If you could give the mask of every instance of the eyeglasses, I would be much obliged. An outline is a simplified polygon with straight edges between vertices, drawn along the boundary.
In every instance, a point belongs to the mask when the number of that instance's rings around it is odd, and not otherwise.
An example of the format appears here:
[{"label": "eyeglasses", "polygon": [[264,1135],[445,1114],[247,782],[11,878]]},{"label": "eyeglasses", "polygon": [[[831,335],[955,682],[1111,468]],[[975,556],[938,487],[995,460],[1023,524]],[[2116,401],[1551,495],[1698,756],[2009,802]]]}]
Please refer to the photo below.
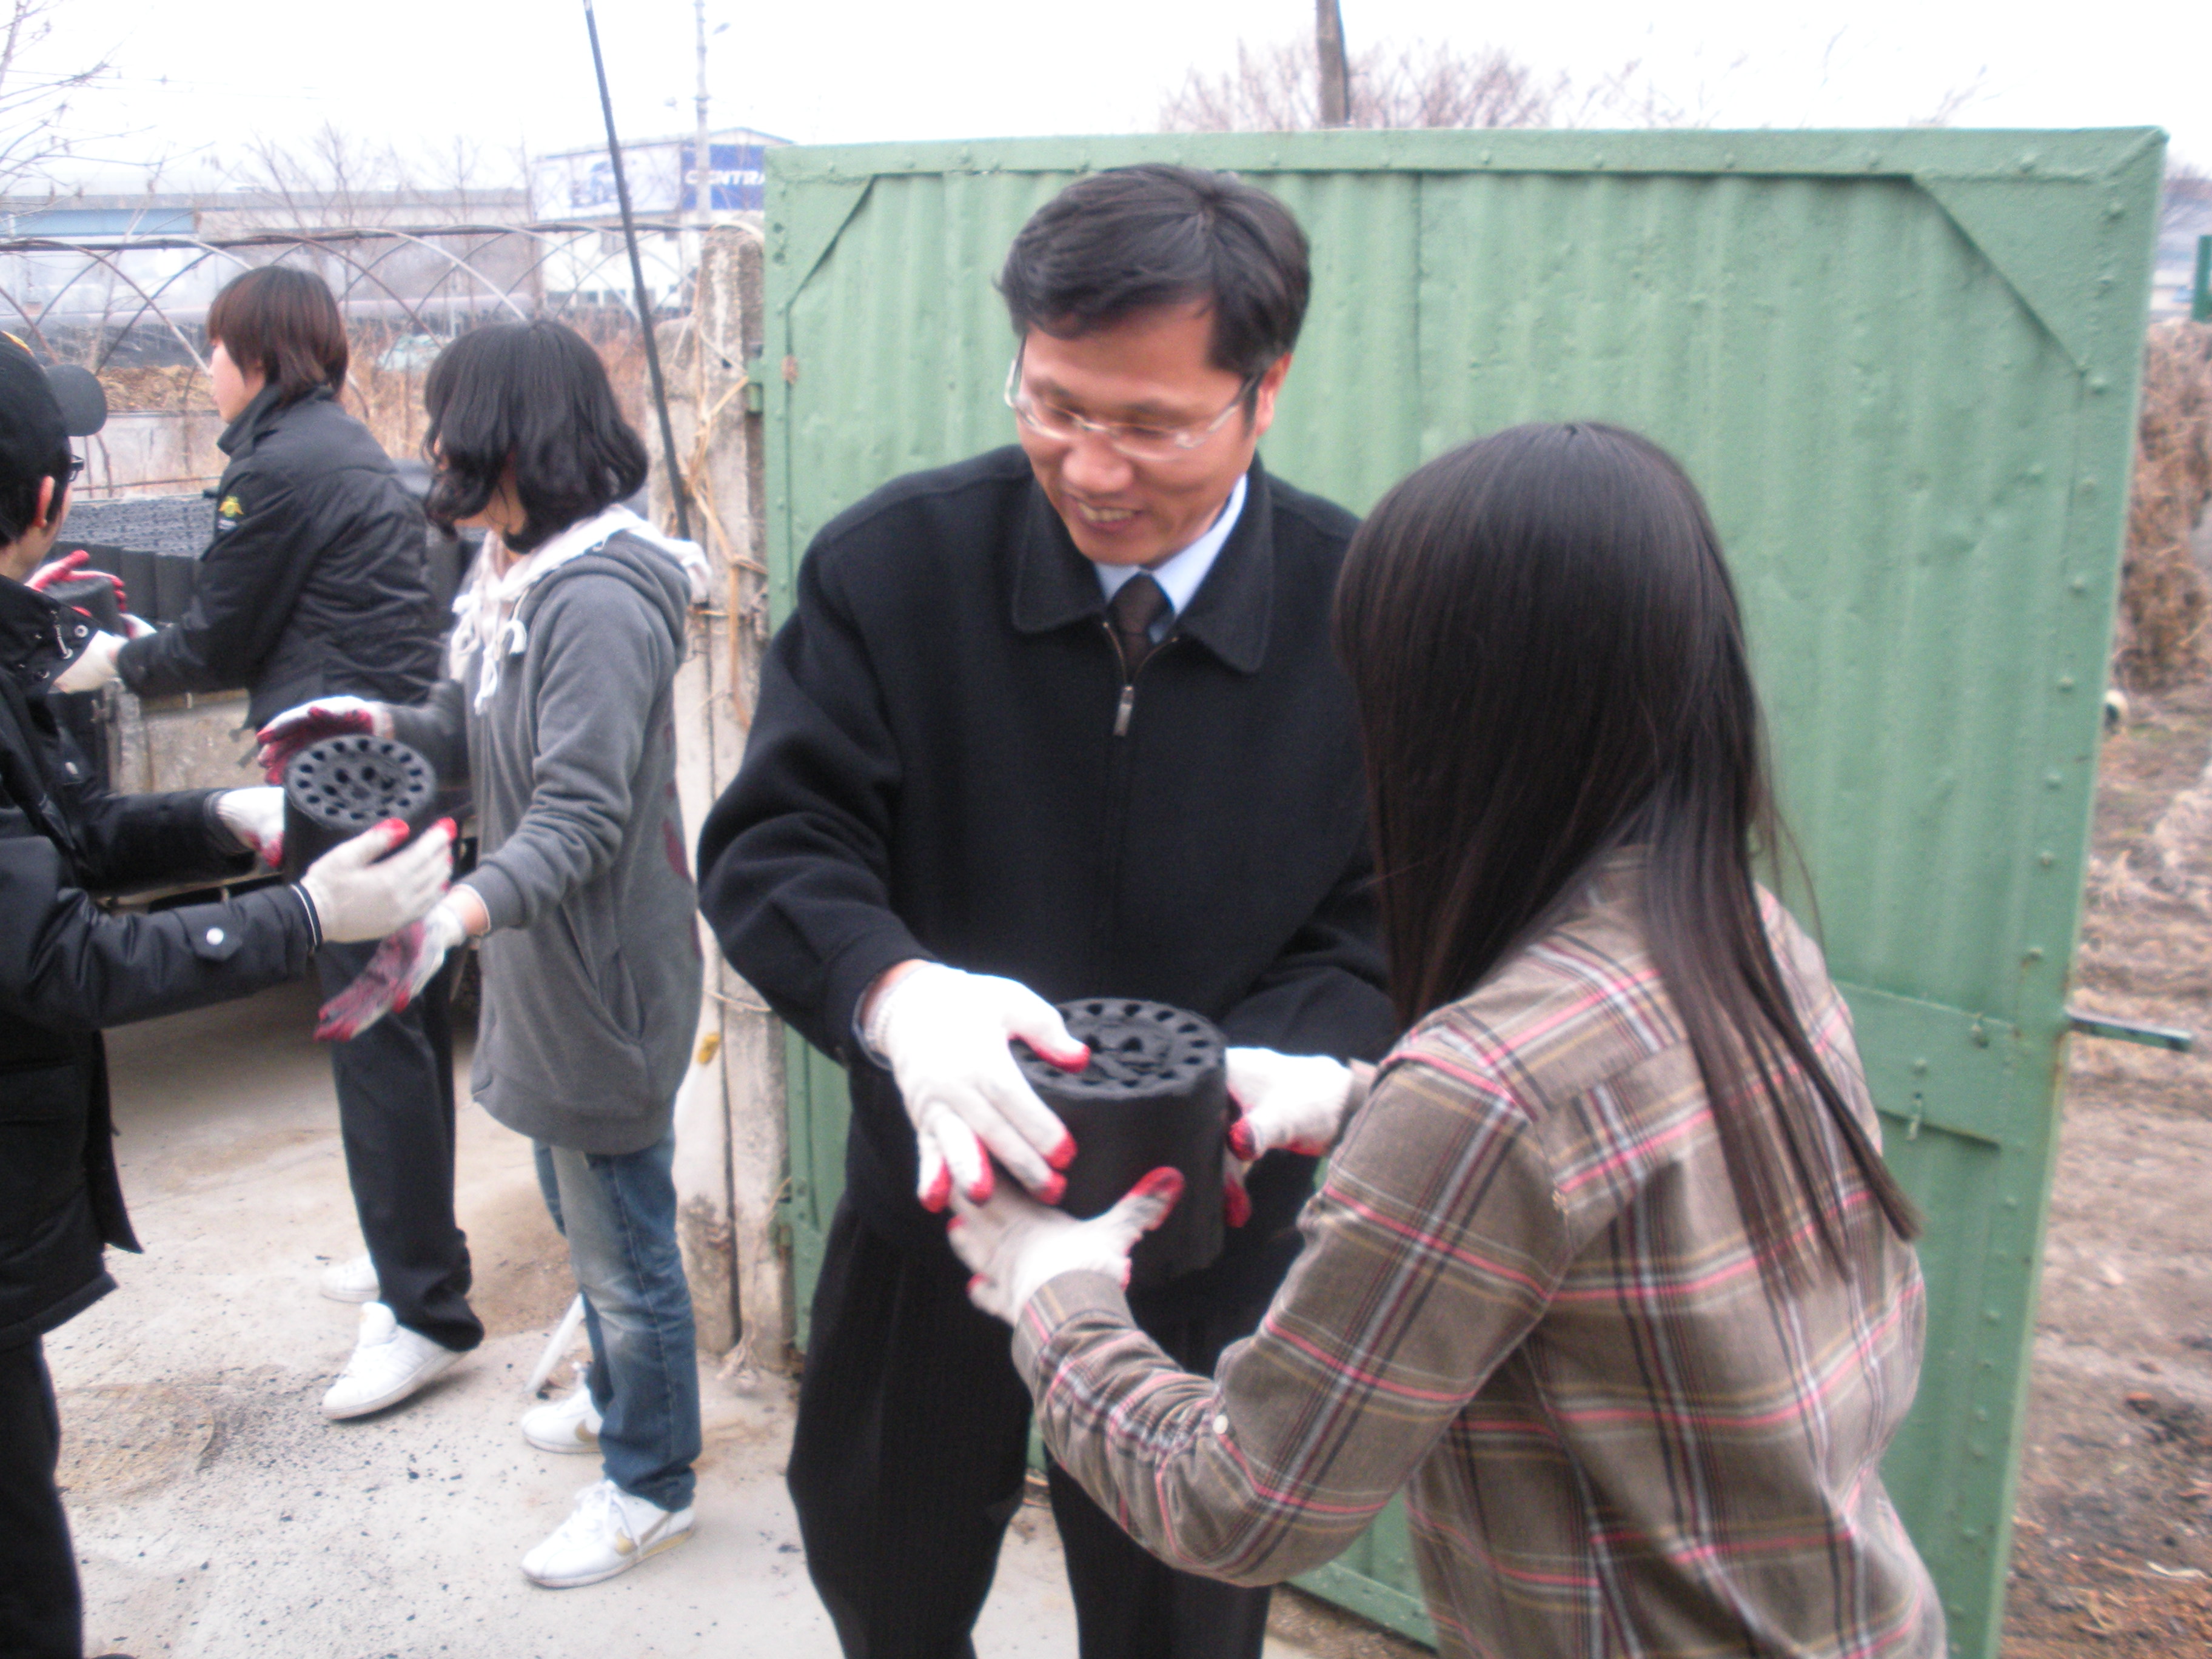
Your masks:
[{"label": "eyeglasses", "polygon": [[1176,427],[1095,421],[1031,397],[1019,384],[1023,357],[1018,352],[1010,368],[1003,398],[1022,424],[1045,437],[1070,442],[1084,433],[1097,434],[1123,458],[1141,461],[1174,460],[1206,443],[1248,400],[1266,371],[1248,375],[1233,399],[1212,418]]}]

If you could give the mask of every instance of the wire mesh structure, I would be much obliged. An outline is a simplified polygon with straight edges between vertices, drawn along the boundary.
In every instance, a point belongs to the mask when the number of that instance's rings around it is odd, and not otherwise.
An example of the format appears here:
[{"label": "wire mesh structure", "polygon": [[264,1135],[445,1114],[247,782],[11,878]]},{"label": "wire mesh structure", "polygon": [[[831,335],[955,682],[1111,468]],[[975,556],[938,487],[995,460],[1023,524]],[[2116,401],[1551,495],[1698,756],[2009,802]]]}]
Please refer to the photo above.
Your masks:
[{"label": "wire mesh structure", "polygon": [[[222,286],[247,270],[279,263],[316,270],[337,295],[352,343],[348,400],[394,456],[414,453],[422,434],[421,379],[445,343],[484,321],[553,317],[568,323],[597,345],[633,419],[646,426],[640,330],[620,232],[599,223],[553,222],[246,230],[220,236],[183,234],[0,239],[0,326],[50,360],[82,363],[100,377],[113,411],[108,429],[87,445],[88,469],[80,494],[183,489],[212,482],[222,469],[208,380],[206,315]],[[656,322],[688,313],[700,232],[667,219],[639,222],[640,247]]]}]

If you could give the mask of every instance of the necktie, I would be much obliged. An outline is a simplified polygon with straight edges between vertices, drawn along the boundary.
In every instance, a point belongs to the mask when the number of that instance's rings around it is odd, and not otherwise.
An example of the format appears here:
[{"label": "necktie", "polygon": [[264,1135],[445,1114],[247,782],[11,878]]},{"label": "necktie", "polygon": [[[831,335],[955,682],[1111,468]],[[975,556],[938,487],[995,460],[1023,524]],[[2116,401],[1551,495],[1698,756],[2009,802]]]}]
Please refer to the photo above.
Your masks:
[{"label": "necktie", "polygon": [[1119,587],[1109,605],[1113,630],[1121,647],[1126,675],[1133,680],[1140,665],[1154,648],[1150,629],[1169,603],[1164,591],[1150,573],[1139,573]]}]

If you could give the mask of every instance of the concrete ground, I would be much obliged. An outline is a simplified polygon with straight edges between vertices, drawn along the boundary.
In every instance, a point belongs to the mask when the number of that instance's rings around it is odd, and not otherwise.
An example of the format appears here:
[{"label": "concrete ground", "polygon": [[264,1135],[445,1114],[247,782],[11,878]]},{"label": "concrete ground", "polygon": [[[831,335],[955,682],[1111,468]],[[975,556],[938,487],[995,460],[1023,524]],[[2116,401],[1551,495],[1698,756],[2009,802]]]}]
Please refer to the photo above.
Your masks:
[{"label": "concrete ground", "polygon": [[[309,1039],[313,1000],[298,988],[110,1033],[120,1159],[144,1255],[110,1255],[120,1289],[47,1340],[64,1425],[64,1471],[86,1595],[88,1652],[216,1659],[275,1654],[362,1659],[461,1654],[511,1659],[665,1659],[696,1655],[835,1656],[836,1643],[807,1579],[781,1475],[792,1413],[789,1384],[774,1376],[744,1396],[702,1367],[706,1437],[693,1540],[615,1581],[550,1593],[522,1578],[519,1559],[562,1518],[574,1490],[598,1476],[596,1460],[536,1452],[515,1431],[526,1379],[573,1291],[562,1247],[543,1212],[526,1143],[471,1106],[461,1117],[459,1212],[471,1240],[488,1341],[415,1400],[374,1417],[332,1425],[316,1405],[350,1350],[357,1310],[316,1294],[323,1266],[358,1252],[326,1060]],[[976,1642],[986,1659],[1075,1655],[1073,1625],[1048,1512],[1031,1506],[1018,1517]],[[1308,1650],[1273,1638],[1268,1659],[1296,1659]]]}]

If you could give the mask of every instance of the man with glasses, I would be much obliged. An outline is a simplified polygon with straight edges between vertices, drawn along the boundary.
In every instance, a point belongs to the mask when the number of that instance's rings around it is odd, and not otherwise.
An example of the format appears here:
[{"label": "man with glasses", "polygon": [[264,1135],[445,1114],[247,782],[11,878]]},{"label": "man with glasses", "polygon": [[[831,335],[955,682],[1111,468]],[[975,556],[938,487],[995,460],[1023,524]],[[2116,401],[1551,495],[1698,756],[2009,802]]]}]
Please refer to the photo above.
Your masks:
[{"label": "man with glasses", "polygon": [[[1012,1366],[1006,1328],[971,1307],[943,1224],[953,1186],[978,1197],[1003,1173],[1052,1202],[1073,1145],[1014,1067],[1010,1039],[1074,1066],[1084,1056],[1050,1005],[1093,994],[1154,1000],[1204,1013],[1236,1044],[1347,1058],[1377,1055],[1393,1035],[1370,899],[1353,713],[1328,642],[1329,601],[1352,518],[1271,476],[1255,457],[1290,366],[1310,288],[1304,236],[1276,199],[1227,175],[1151,165],[1086,176],[1036,212],[1018,237],[1000,276],[1018,344],[1006,392],[1019,445],[890,483],[827,526],[801,565],[797,606],[771,646],[745,765],[703,829],[702,902],[731,961],[800,1032],[847,1066],[853,1101],[845,1193],[832,1224],[815,1301],[789,1480],[813,1577],[850,1656],[967,1656],[1005,1527],[1023,1496],[1030,1400]],[[1047,1471],[1088,1659],[1258,1656],[1269,1594],[1180,1575],[1143,1553],[1058,1469]],[[1236,1224],[1214,1265],[1131,1295],[1136,1319],[1182,1365],[1202,1370],[1255,1326],[1293,1257],[1313,1160],[1270,1152],[1218,1195]]]}]

